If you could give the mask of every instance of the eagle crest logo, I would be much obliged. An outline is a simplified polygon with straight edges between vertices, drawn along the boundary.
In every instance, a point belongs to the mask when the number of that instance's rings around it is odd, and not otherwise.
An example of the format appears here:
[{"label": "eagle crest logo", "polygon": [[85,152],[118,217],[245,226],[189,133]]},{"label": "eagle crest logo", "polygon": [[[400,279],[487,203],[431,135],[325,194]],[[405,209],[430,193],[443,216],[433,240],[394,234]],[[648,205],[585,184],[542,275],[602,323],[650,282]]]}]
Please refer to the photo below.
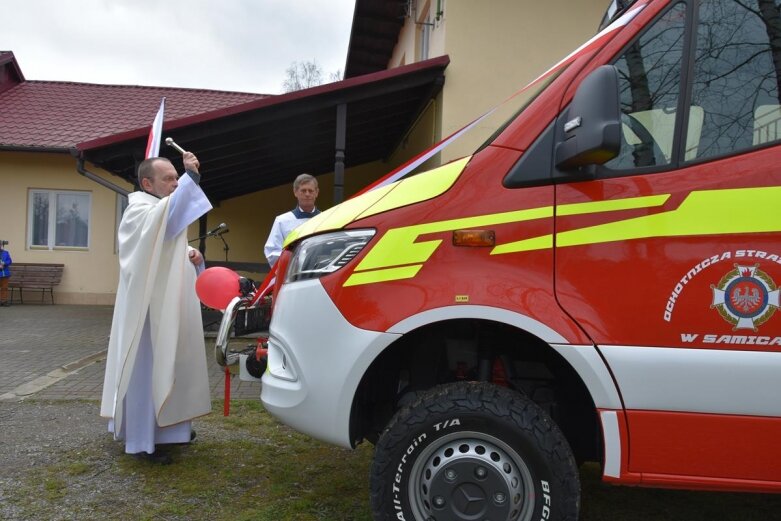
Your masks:
[{"label": "eagle crest logo", "polygon": [[779,290],[772,278],[759,268],[758,264],[751,266],[745,266],[734,264],[735,268],[724,276],[717,285],[711,285],[713,296],[711,307],[716,309],[725,321],[733,325],[733,330],[746,329],[757,331],[758,327],[771,318],[780,305]]}]

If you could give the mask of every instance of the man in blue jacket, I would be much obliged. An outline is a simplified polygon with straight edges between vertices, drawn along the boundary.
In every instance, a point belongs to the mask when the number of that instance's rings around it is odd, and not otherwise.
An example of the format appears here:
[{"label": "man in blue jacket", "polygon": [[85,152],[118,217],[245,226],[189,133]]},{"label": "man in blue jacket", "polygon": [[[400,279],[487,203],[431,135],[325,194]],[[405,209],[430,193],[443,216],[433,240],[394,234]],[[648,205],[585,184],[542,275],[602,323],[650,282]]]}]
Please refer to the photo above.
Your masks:
[{"label": "man in blue jacket", "polygon": [[11,303],[8,297],[8,286],[11,275],[10,268],[12,261],[11,257],[8,251],[2,247],[8,242],[0,240],[0,306],[10,306]]}]

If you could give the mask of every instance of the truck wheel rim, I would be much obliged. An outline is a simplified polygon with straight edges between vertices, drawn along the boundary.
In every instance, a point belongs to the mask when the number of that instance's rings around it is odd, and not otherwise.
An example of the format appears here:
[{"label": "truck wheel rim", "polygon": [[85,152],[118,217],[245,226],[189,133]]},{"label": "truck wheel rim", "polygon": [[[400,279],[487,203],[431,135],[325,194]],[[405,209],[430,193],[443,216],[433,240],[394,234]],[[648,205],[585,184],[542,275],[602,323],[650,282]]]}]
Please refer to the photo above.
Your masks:
[{"label": "truck wheel rim", "polygon": [[410,505],[416,519],[431,521],[450,519],[461,520],[524,521],[529,519],[534,506],[531,472],[519,454],[512,448],[497,438],[478,432],[458,432],[439,439],[427,447],[415,461],[411,470],[409,485]]}]

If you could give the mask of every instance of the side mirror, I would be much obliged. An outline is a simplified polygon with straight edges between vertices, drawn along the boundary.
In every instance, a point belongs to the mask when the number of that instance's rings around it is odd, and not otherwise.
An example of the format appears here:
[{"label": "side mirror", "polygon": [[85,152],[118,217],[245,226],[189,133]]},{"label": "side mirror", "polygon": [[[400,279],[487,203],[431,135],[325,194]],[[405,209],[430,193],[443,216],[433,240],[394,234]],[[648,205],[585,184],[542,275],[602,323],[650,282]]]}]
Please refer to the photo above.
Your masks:
[{"label": "side mirror", "polygon": [[601,165],[618,155],[621,143],[621,131],[618,80],[617,69],[611,65],[603,65],[592,72],[581,83],[569,108],[556,124],[563,125],[564,140],[556,144],[555,155],[556,166],[560,169],[571,169],[589,165]]}]

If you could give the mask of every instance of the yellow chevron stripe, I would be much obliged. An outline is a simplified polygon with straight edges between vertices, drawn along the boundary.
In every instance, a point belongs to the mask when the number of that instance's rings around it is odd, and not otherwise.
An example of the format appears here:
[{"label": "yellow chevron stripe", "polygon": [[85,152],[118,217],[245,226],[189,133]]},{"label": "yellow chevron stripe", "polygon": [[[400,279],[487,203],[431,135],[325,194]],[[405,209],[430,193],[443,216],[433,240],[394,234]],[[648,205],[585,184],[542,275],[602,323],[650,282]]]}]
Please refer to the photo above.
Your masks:
[{"label": "yellow chevron stripe", "polygon": [[353,221],[436,197],[449,189],[460,175],[472,157],[468,156],[431,170],[409,177],[350,199],[322,213],[299,226],[288,235],[284,242],[285,246],[303,237],[322,231],[340,229]]},{"label": "yellow chevron stripe", "polygon": [[[556,248],[655,237],[662,237],[777,232],[781,231],[781,187],[762,187],[691,192],[677,209],[657,214],[622,220],[560,233],[556,237]],[[441,239],[418,242],[418,238],[423,235],[465,228],[474,228],[553,217],[553,206],[428,223],[388,230],[357,267],[345,285],[358,285],[413,277],[441,244]],[[557,208],[557,216],[581,215],[661,206],[669,199],[670,193],[652,196],[562,205]],[[553,248],[553,236],[549,234],[495,246],[490,255],[504,254]]]},{"label": "yellow chevron stripe", "polygon": [[[567,216],[607,212],[661,206],[669,199],[670,194],[661,194],[663,195],[648,196],[606,201],[600,201],[562,205],[557,208],[557,216]],[[530,251],[549,248],[553,248],[553,235],[547,235],[496,246],[491,252],[492,255]]]},{"label": "yellow chevron stripe", "polygon": [[398,188],[392,191],[385,197],[369,208],[357,218],[363,218],[421,201],[433,198],[447,191],[453,184],[462,172],[472,156],[468,156],[444,165],[433,170],[397,181]]},{"label": "yellow chevron stripe", "polygon": [[607,212],[614,211],[661,206],[669,199],[670,194],[662,194],[660,195],[636,197],[624,199],[567,204],[559,206],[556,212],[557,216],[566,216]]},{"label": "yellow chevron stripe", "polygon": [[464,228],[472,228],[551,217],[553,213],[553,206],[502,213],[430,223],[388,230],[380,240],[356,267],[355,271],[363,271],[401,265],[422,263],[426,261],[441,243],[441,239],[417,242],[418,237],[422,235]]},{"label": "yellow chevron stripe", "polygon": [[[690,193],[677,209],[662,213],[618,221],[560,233],[556,236],[556,247],[565,247],[655,237],[692,236],[773,232],[781,231],[781,187],[762,187],[758,188],[730,189],[707,191],[697,191]],[[492,254],[530,251],[545,248],[553,239],[547,235],[495,247]]]},{"label": "yellow chevron stripe", "polygon": [[392,184],[361,195],[361,196],[351,199],[331,208],[308,220],[296,228],[285,238],[284,247],[298,239],[315,233],[322,229],[339,229],[351,222],[359,215],[393,190],[396,186]]},{"label": "yellow chevron stripe", "polygon": [[384,269],[367,272],[357,273],[353,273],[344,284],[344,287],[381,282],[392,280],[397,280],[413,278],[422,267],[422,263],[417,265]]}]

